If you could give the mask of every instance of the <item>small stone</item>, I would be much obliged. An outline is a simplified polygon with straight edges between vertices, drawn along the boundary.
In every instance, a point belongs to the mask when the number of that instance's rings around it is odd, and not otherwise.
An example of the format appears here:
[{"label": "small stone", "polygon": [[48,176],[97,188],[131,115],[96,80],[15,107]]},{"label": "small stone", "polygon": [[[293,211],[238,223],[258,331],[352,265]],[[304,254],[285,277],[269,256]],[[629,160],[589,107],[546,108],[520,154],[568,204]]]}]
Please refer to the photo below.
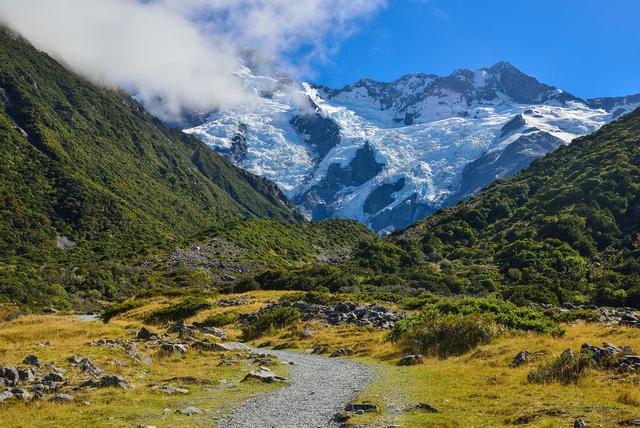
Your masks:
[{"label": "small stone", "polygon": [[186,353],[188,348],[187,345],[181,344],[169,343],[161,345],[159,353],[163,356],[177,355]]},{"label": "small stone", "polygon": [[61,393],[57,393],[59,394],[54,395],[52,399],[51,400],[59,403],[70,402],[74,400],[74,396],[67,394]]},{"label": "small stone", "polygon": [[61,374],[57,373],[48,373],[43,377],[43,381],[48,382],[63,382],[66,380],[65,379]]},{"label": "small stone", "polygon": [[353,351],[350,350],[345,348],[341,348],[336,350],[328,356],[331,358],[332,358],[344,356],[348,356],[353,354]]},{"label": "small stone", "polygon": [[361,411],[364,412],[379,412],[379,409],[377,405],[373,403],[368,402],[365,402],[361,403],[351,403],[346,406],[345,410],[353,412]]},{"label": "small stone", "polygon": [[31,399],[33,396],[32,394],[23,388],[15,388],[11,390],[11,392],[15,397],[24,400],[22,401],[27,401]]},{"label": "small stone", "polygon": [[4,402],[4,401],[15,397],[14,396],[10,391],[5,391],[0,393],[0,403]]},{"label": "small stone", "polygon": [[177,413],[183,414],[188,416],[192,416],[197,414],[201,414],[202,412],[199,408],[191,406],[190,406],[183,409],[179,409],[178,408]]},{"label": "small stone", "polygon": [[157,389],[160,391],[167,394],[173,394],[177,393],[184,394],[188,394],[190,390],[183,388],[176,387],[174,386],[166,385],[159,388]]},{"label": "small stone", "polygon": [[425,403],[418,403],[413,406],[414,410],[415,409],[421,410],[427,413],[439,413],[439,410],[429,404]]},{"label": "small stone", "polygon": [[23,359],[23,364],[37,367],[41,367],[42,363],[40,359],[35,355],[29,355]]},{"label": "small stone", "polygon": [[100,387],[118,387],[124,389],[129,388],[129,384],[127,380],[121,376],[115,375],[106,375],[100,378],[100,384],[99,382]]},{"label": "small stone", "polygon": [[582,419],[579,418],[574,421],[574,428],[587,428],[587,426],[586,422]]},{"label": "small stone", "polygon": [[412,355],[407,355],[401,358],[399,362],[397,363],[401,366],[406,366],[422,364],[423,362],[423,356],[420,354],[414,354]]},{"label": "small stone", "polygon": [[26,369],[18,369],[19,379],[22,382],[29,382],[33,381],[35,377],[32,370],[28,368]]},{"label": "small stone", "polygon": [[14,367],[8,366],[0,366],[0,378],[2,378],[7,382],[10,384],[13,384],[19,381],[19,374],[18,370]]},{"label": "small stone", "polygon": [[145,340],[149,340],[157,338],[157,334],[153,333],[143,326],[138,333],[136,337],[137,337],[137,339]]},{"label": "small stone", "polygon": [[526,363],[527,363],[529,358],[530,354],[528,351],[524,350],[518,353],[513,359],[511,363],[512,368],[513,367],[517,367]]},{"label": "small stone", "polygon": [[252,380],[256,380],[267,383],[280,382],[284,382],[288,380],[283,377],[275,375],[272,371],[262,366],[259,371],[251,371],[243,378],[243,382]]}]

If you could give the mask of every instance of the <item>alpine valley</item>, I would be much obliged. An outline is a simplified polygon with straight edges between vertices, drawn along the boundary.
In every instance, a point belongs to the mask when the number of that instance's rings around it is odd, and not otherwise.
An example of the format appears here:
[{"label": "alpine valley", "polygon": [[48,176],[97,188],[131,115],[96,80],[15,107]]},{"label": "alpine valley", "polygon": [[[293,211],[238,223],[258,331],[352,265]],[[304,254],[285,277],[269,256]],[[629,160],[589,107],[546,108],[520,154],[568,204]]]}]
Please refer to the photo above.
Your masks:
[{"label": "alpine valley", "polygon": [[640,105],[640,94],[630,96],[584,99],[539,81],[504,61],[476,71],[460,69],[445,77],[420,73],[406,75],[390,83],[363,79],[339,89],[293,81],[280,71],[270,72],[248,60],[237,76],[246,87],[257,94],[256,103],[232,110],[190,114],[186,123],[177,124],[244,169],[275,182],[307,218],[317,220],[337,217],[355,219],[382,234],[405,227],[442,207],[450,206],[478,192],[496,179],[511,176],[537,159],[580,136],[588,134]]}]

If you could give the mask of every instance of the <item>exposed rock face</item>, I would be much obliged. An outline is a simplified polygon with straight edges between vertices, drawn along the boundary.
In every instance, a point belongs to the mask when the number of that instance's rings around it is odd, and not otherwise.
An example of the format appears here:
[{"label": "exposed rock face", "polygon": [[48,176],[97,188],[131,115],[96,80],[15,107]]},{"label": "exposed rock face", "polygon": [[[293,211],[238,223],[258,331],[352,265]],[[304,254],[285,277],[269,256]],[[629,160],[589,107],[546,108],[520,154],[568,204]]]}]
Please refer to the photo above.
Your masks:
[{"label": "exposed rock face", "polygon": [[510,177],[529,165],[532,161],[539,158],[563,145],[564,141],[546,132],[535,132],[521,136],[502,150],[491,151],[465,166],[462,176],[462,182],[457,193],[448,200],[447,205],[451,205],[480,191],[497,179]]},{"label": "exposed rock face", "polygon": [[334,147],[340,143],[340,127],[332,119],[325,117],[318,113],[305,113],[293,117],[290,122],[296,131],[304,137],[306,142],[317,154],[319,160],[323,159],[329,152]]},{"label": "exposed rock face", "polygon": [[312,187],[294,201],[298,205],[302,206],[306,210],[311,212],[314,219],[321,220],[335,216],[331,204],[337,199],[339,191],[346,187],[358,187],[377,175],[382,169],[384,164],[376,161],[375,155],[370,144],[366,142],[363,147],[359,148],[347,166],[336,163],[329,165],[325,179],[316,185]]}]

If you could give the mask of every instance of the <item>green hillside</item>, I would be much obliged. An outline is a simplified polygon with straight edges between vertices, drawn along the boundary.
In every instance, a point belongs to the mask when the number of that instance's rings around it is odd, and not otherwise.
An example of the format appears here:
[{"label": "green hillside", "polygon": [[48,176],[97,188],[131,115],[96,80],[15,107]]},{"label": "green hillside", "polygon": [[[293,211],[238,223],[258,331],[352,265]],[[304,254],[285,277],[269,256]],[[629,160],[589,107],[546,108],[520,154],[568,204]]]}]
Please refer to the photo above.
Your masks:
[{"label": "green hillside", "polygon": [[158,247],[169,247],[201,232],[243,218],[268,218],[289,222],[298,218],[274,184],[237,168],[194,138],[164,126],[124,92],[98,87],[70,72],[50,57],[6,32],[0,31],[0,296],[16,301],[47,300],[50,295],[61,293],[60,285],[69,283],[64,266],[124,258]]},{"label": "green hillside", "polygon": [[417,244],[426,259],[440,263],[445,260],[464,265],[484,265],[498,269],[504,295],[516,301],[530,300],[553,303],[569,300],[590,301],[603,304],[640,306],[640,109],[588,136],[583,137],[539,160],[512,178],[498,181],[475,197],[452,208],[443,210],[392,237],[393,242]]}]

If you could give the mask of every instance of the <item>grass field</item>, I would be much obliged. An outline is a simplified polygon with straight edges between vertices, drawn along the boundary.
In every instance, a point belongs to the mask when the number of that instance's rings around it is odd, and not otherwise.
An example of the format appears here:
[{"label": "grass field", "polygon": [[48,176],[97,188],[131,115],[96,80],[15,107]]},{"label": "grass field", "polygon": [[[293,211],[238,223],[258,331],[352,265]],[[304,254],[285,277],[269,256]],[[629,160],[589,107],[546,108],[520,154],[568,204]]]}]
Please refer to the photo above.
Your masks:
[{"label": "grass field", "polygon": [[[640,350],[640,336],[637,329],[582,322],[563,325],[567,332],[561,337],[531,333],[507,333],[490,343],[463,355],[444,359],[429,356],[418,366],[398,366],[397,361],[404,353],[387,339],[387,331],[350,325],[330,326],[318,322],[298,323],[256,339],[254,345],[304,351],[326,345],[327,353],[339,348],[349,348],[355,352],[352,357],[370,366],[374,379],[357,399],[375,402],[382,411],[354,417],[348,422],[368,426],[402,426],[481,427],[504,426],[557,427],[571,426],[576,418],[582,418],[592,426],[623,426],[626,421],[640,417],[640,376],[593,369],[576,385],[546,384],[529,384],[526,375],[539,364],[552,359],[568,348],[579,349],[582,343],[628,345]],[[119,374],[127,378],[133,386],[129,390],[103,389],[78,393],[74,404],[57,404],[41,401],[31,404],[5,403],[0,414],[0,426],[135,426],[140,424],[170,427],[211,425],[250,394],[264,392],[276,386],[239,383],[250,368],[249,363],[229,366],[218,365],[223,357],[217,353],[203,353],[192,349],[183,356],[164,358],[152,355],[153,363],[149,367],[133,362],[124,349],[89,346],[89,342],[101,338],[127,338],[140,328],[150,313],[174,302],[175,298],[157,297],[149,299],[141,306],[116,316],[110,323],[80,321],[73,315],[25,316],[0,324],[0,357],[3,364],[19,364],[25,356],[32,353],[67,370],[68,378],[73,379],[80,374],[64,364],[64,359],[72,355],[88,356],[107,373]],[[287,293],[257,291],[251,293],[247,305],[224,307],[214,304],[219,299],[237,298],[241,295],[209,297],[212,307],[198,312],[188,321],[201,321],[216,314],[251,312]],[[516,368],[509,366],[513,358],[521,350],[537,352],[537,360]],[[188,388],[190,392],[184,395],[165,395],[152,388],[165,383]],[[203,414],[190,417],[178,414],[174,411],[187,406],[195,406],[203,410]],[[241,337],[240,325],[236,323],[223,327],[232,340]],[[408,409],[416,403],[426,403],[438,409],[439,413]],[[188,376],[196,378],[196,383],[166,380]],[[163,331],[165,325],[148,325],[152,331]],[[275,371],[286,374],[286,368],[278,366]],[[50,340],[51,348],[37,345]],[[304,330],[314,332],[311,338]]]}]

